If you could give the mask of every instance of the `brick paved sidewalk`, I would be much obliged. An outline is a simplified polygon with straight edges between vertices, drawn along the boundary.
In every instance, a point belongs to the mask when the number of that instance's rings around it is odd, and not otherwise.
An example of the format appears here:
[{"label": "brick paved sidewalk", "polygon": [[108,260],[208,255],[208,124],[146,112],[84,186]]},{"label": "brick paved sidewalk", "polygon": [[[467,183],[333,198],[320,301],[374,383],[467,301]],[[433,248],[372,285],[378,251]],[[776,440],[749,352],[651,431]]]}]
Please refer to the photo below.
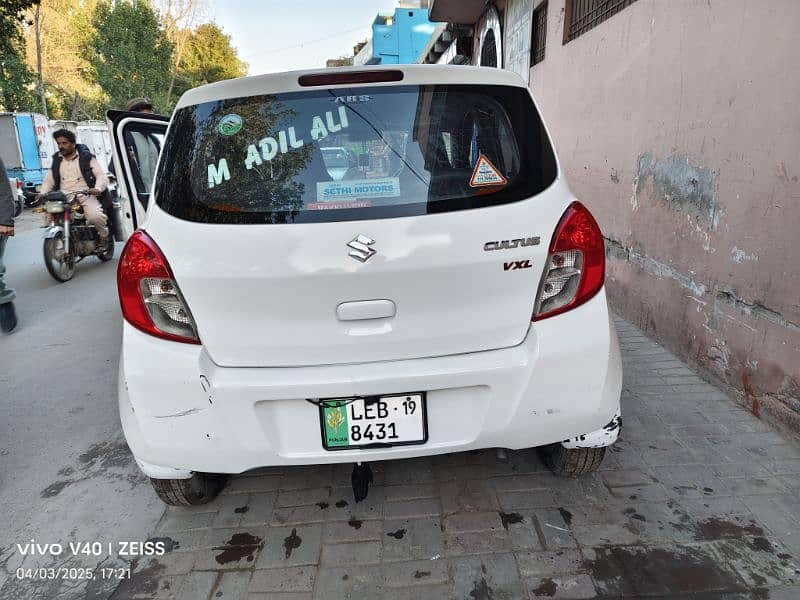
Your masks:
[{"label": "brick paved sidewalk", "polygon": [[249,599],[327,599],[350,598],[494,600],[508,598],[631,598],[644,597],[795,600],[800,598],[800,449],[692,373],[677,359],[625,321],[617,320],[625,367],[622,440],[607,455],[601,472],[578,480],[555,478],[532,451],[509,452],[505,462],[493,450],[374,464],[376,480],[366,501],[355,506],[349,483],[351,465],[272,469],[232,479],[222,496],[209,506],[166,510],[155,535],[168,541],[173,550],[164,556],[139,562],[133,578],[118,589],[112,598]]}]

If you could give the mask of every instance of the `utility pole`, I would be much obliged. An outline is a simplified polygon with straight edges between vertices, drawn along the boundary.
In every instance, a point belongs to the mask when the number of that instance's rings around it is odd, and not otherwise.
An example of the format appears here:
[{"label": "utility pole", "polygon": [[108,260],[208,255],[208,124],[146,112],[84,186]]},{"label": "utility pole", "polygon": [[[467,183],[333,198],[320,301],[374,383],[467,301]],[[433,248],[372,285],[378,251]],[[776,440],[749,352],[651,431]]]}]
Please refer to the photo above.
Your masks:
[{"label": "utility pole", "polygon": [[38,84],[42,105],[42,111],[45,117],[48,118],[48,114],[46,102],[45,90],[43,81],[41,52],[40,31],[40,4],[37,2],[34,14],[35,39],[36,43],[38,79]]}]

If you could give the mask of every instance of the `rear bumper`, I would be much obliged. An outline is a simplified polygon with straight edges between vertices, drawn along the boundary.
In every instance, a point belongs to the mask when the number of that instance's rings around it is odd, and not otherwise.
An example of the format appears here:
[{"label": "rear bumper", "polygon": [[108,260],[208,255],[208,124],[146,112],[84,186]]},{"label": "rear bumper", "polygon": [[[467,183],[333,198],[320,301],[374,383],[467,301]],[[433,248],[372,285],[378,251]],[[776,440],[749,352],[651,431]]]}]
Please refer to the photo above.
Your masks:
[{"label": "rear bumper", "polygon": [[[453,356],[357,364],[287,368],[221,368],[212,362],[203,348],[159,340],[125,324],[119,381],[119,403],[121,419],[128,444],[143,470],[152,477],[175,468],[179,472],[238,473],[261,466],[333,463],[395,459],[493,447],[517,449],[571,440],[586,433],[602,431],[619,412],[622,371],[618,343],[603,290],[594,299],[570,312],[532,324],[524,342],[512,348]],[[318,408],[304,399],[392,394],[426,390],[429,441],[423,445],[329,452],[322,448]],[[608,445],[617,437],[607,436]]]}]

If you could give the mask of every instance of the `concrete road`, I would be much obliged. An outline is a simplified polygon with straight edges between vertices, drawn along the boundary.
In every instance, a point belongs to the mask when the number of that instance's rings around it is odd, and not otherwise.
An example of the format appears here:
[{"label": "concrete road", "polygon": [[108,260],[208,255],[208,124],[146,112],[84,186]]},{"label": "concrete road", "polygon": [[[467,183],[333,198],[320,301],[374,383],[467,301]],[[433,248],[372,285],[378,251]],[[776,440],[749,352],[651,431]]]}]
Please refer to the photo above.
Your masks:
[{"label": "concrete road", "polygon": [[[35,599],[107,598],[120,582],[113,577],[80,580],[81,572],[39,573],[45,580],[33,579],[29,570],[40,566],[85,567],[126,565],[130,560],[117,557],[119,541],[144,541],[164,510],[133,462],[120,430],[115,390],[121,328],[115,281],[116,259],[105,264],[92,257],[78,265],[73,281],[60,284],[50,277],[43,264],[39,216],[26,211],[18,222],[17,235],[9,241],[6,251],[7,281],[17,290],[18,329],[10,335],[0,334],[0,539],[0,599]],[[99,549],[76,548],[75,557],[68,543],[101,542]],[[41,546],[24,556],[22,550],[33,540]],[[54,557],[58,550],[44,544],[61,544],[64,550]]]}]

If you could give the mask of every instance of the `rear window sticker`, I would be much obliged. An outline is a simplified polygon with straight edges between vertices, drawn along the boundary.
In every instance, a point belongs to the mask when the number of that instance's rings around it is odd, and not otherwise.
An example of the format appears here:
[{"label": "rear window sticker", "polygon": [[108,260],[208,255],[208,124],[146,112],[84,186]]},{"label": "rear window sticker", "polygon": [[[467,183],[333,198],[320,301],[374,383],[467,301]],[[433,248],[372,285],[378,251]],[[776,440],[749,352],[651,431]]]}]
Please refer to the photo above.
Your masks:
[{"label": "rear window sticker", "polygon": [[349,127],[349,122],[345,106],[338,107],[339,124],[335,122],[333,112],[329,111],[325,112],[325,119],[324,123],[321,116],[315,115],[312,120],[311,136],[314,141],[318,141],[324,139],[331,133],[335,133]]},{"label": "rear window sticker", "polygon": [[400,197],[400,191],[399,178],[392,178],[323,182],[317,182],[317,202],[351,200],[358,200],[379,198]]},{"label": "rear window sticker", "polygon": [[230,171],[226,159],[222,157],[219,161],[217,165],[209,164],[207,168],[208,174],[208,188],[210,189],[222,184],[223,182],[231,179]]},{"label": "rear window sticker", "polygon": [[367,200],[357,200],[355,201],[340,201],[309,203],[305,208],[308,210],[326,210],[341,209],[364,208],[368,208],[372,206],[371,202]]},{"label": "rear window sticker", "polygon": [[305,143],[303,139],[297,139],[297,136],[295,127],[289,127],[288,129],[279,131],[277,139],[273,137],[265,137],[256,144],[249,145],[247,151],[247,156],[245,160],[245,166],[249,170],[256,166],[260,165],[265,161],[272,161],[279,153],[287,153],[289,148],[296,149],[302,148]]},{"label": "rear window sticker", "polygon": [[[303,138],[298,138],[296,127],[288,127],[287,129],[278,131],[277,137],[265,137],[256,144],[249,145],[245,159],[245,167],[249,170],[266,162],[270,161],[277,157],[279,153],[284,154],[293,149],[302,148],[306,143]],[[326,138],[331,133],[335,133],[349,127],[349,122],[345,106],[339,106],[338,111],[338,124],[336,120],[336,114],[331,111],[327,111],[324,116],[314,115],[312,119],[311,137],[315,142]]]},{"label": "rear window sticker", "polygon": [[236,114],[232,113],[222,117],[218,125],[218,130],[222,135],[229,136],[235,135],[237,133],[241,130],[243,123],[242,118]]},{"label": "rear window sticker", "polygon": [[507,184],[507,180],[500,172],[488,159],[485,155],[481,154],[477,162],[470,181],[470,187],[498,186]]}]

